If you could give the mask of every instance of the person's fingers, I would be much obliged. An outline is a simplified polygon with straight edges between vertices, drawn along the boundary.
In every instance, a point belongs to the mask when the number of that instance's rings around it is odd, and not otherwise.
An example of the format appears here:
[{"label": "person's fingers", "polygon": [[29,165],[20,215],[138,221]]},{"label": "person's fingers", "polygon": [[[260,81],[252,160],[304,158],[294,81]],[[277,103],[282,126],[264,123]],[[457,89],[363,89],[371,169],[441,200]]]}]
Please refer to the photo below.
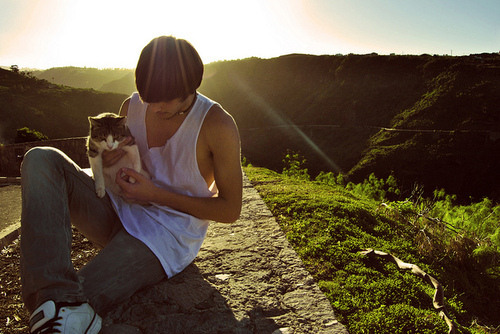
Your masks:
[{"label": "person's fingers", "polygon": [[133,137],[127,136],[129,137],[125,137],[127,138],[125,139],[119,144],[118,148],[120,148],[127,145],[131,143],[133,139],[131,138]]}]

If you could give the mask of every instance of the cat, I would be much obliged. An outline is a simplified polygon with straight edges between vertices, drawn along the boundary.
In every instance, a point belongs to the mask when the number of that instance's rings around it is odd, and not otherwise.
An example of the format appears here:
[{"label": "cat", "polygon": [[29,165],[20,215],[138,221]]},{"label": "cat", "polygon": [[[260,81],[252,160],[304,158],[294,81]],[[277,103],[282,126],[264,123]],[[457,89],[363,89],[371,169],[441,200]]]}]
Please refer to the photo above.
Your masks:
[{"label": "cat", "polygon": [[[90,125],[89,135],[87,139],[87,153],[95,184],[95,190],[98,197],[101,198],[106,194],[105,188],[120,196],[121,190],[115,181],[116,173],[123,167],[131,168],[145,176],[149,177],[148,173],[142,168],[138,147],[129,129],[126,124],[126,117],[111,113],[102,113],[93,117],[88,117]],[[102,163],[102,152],[106,150],[113,150],[117,148],[120,143],[124,141],[127,137],[131,137],[133,141],[121,147],[126,153],[116,164],[105,168]],[[135,183],[135,179],[129,177],[128,182]]]}]

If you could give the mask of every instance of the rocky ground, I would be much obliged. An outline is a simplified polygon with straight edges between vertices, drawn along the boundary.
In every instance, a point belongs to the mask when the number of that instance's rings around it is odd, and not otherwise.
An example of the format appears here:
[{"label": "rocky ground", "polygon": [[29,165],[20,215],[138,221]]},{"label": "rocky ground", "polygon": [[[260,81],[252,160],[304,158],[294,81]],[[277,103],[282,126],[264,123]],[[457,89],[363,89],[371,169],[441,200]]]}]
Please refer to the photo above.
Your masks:
[{"label": "rocky ground", "polygon": [[[289,245],[276,222],[254,188],[246,180],[244,192],[244,206],[241,218],[233,224],[212,223],[205,242],[196,260],[181,273],[152,287],[140,291],[127,301],[119,305],[105,316],[103,333],[287,333],[347,333],[344,327],[337,321],[330,305]],[[2,251],[1,260],[1,274],[0,333],[25,333],[28,315],[23,309],[19,294],[19,249],[17,240]],[[96,251],[89,242],[80,235],[76,233],[73,254],[75,268],[80,266],[94,256]]]}]

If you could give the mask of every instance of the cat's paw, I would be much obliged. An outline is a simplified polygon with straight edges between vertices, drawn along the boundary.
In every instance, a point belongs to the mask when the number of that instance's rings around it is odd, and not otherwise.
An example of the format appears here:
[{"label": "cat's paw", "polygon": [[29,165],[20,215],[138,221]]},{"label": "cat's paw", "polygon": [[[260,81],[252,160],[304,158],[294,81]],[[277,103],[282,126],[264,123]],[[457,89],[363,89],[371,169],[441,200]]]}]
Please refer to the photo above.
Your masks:
[{"label": "cat's paw", "polygon": [[101,198],[105,196],[106,192],[104,187],[96,187],[96,193],[99,198]]}]

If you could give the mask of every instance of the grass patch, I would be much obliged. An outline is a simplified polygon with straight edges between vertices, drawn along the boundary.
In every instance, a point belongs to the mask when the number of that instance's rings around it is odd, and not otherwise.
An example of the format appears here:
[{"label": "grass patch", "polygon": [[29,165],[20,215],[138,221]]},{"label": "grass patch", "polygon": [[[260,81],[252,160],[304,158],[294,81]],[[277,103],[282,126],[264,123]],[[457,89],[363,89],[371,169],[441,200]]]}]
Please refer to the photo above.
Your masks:
[{"label": "grass patch", "polygon": [[[303,262],[331,303],[339,319],[351,333],[447,333],[448,326],[439,317],[432,304],[434,289],[409,272],[399,269],[395,264],[376,259],[369,259],[359,254],[362,249],[371,248],[392,254],[406,262],[415,264],[441,282],[445,289],[445,303],[450,316],[459,326],[461,333],[499,333],[491,327],[500,326],[498,316],[499,312],[500,278],[475,272],[476,267],[467,268],[451,259],[452,253],[433,257],[421,251],[418,227],[404,219],[398,218],[380,209],[379,202],[360,196],[342,184],[318,182],[277,173],[266,169],[249,166],[245,168],[245,173],[259,192]],[[489,310],[479,307],[479,302],[488,303]]]}]

